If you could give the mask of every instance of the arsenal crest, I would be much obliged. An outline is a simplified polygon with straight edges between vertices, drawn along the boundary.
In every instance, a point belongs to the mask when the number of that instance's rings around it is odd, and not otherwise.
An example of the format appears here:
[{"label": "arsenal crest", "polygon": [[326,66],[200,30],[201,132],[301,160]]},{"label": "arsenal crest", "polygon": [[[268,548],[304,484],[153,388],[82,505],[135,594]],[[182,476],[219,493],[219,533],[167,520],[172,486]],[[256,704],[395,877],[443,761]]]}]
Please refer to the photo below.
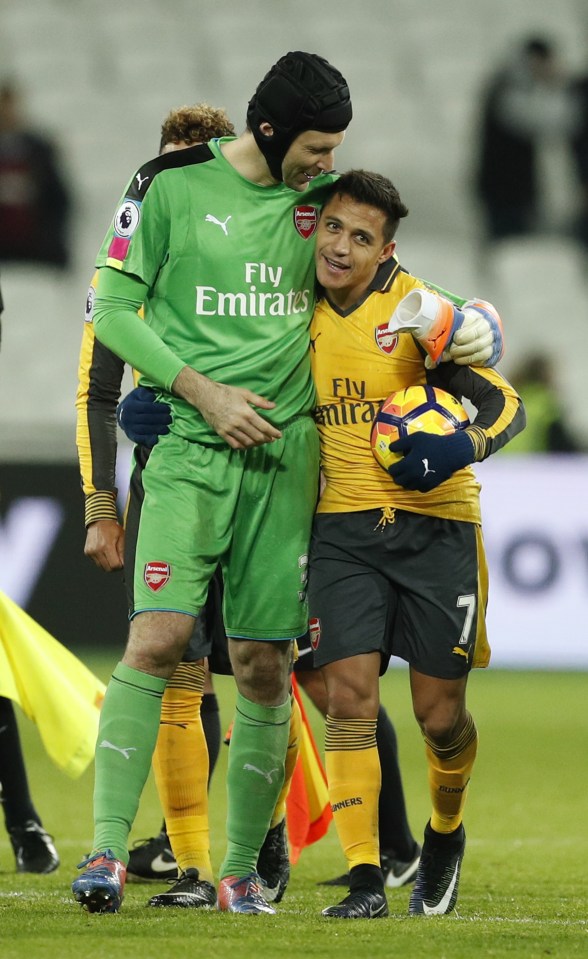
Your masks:
[{"label": "arsenal crest", "polygon": [[320,618],[312,617],[309,621],[309,627],[310,641],[312,649],[315,650],[318,648],[320,640],[321,633]]},{"label": "arsenal crest", "polygon": [[313,236],[316,230],[318,222],[318,212],[316,208],[311,206],[297,206],[294,210],[293,214],[294,218],[294,224],[298,233],[306,240]]},{"label": "arsenal crest", "polygon": [[171,568],[169,563],[153,561],[145,564],[144,571],[144,580],[146,584],[153,592],[157,592],[164,587],[171,577]]},{"label": "arsenal crest", "polygon": [[394,350],[398,342],[398,334],[391,332],[388,328],[388,322],[375,328],[375,340],[379,349],[386,354],[391,354]]}]

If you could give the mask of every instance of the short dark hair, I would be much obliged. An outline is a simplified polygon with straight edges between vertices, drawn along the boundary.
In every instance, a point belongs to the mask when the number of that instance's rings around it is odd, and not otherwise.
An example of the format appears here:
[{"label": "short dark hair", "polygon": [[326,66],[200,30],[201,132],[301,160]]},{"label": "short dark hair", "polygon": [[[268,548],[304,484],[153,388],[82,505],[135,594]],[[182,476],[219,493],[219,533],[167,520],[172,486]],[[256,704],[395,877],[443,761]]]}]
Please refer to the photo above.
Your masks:
[{"label": "short dark hair", "polygon": [[362,170],[351,170],[340,176],[333,185],[329,197],[325,202],[324,206],[328,205],[329,199],[334,196],[347,196],[359,203],[364,203],[377,208],[385,214],[384,235],[386,243],[390,242],[396,234],[400,219],[408,215],[408,209],[402,201],[396,188],[388,178],[378,173]]}]

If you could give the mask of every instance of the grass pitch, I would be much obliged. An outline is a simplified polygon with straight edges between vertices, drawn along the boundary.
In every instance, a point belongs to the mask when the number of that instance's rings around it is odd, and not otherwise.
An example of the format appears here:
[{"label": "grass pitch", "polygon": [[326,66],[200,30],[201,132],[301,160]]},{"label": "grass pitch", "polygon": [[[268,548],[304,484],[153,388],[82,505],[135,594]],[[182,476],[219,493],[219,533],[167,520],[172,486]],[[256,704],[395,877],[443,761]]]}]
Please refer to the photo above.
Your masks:
[{"label": "grass pitch", "polygon": [[[128,956],[143,959],[191,959],[202,954],[207,959],[274,959],[278,957],[318,959],[393,959],[470,959],[480,957],[534,959],[588,957],[588,834],[586,808],[588,789],[588,723],[586,705],[587,674],[488,671],[472,673],[468,701],[480,731],[480,747],[465,817],[468,840],[457,911],[447,917],[424,919],[407,917],[408,888],[389,891],[390,918],[371,922],[322,919],[320,909],[338,900],[344,891],[316,885],[318,881],[343,872],[344,864],[333,826],[324,840],[305,850],[292,872],[290,885],[276,916],[236,916],[202,911],[145,909],[145,904],[159,884],[128,884],[122,912],[114,916],[86,915],[70,896],[70,886],[78,862],[91,844],[92,770],[76,781],[69,780],[46,759],[36,728],[23,717],[21,728],[34,799],[46,828],[53,833],[63,863],[51,876],[17,875],[6,833],[0,836],[0,959],[72,959],[87,956]],[[382,700],[396,723],[410,819],[415,835],[420,838],[429,810],[423,746],[411,712],[406,670],[391,670],[382,681]],[[226,750],[223,746],[211,789],[211,820],[213,860],[218,867],[224,851]],[[153,836],[159,829],[161,815],[152,781],[148,782],[131,839]],[[230,722],[234,694],[232,679],[219,678],[216,683],[224,725]],[[87,657],[88,664],[105,680],[116,658],[110,654],[99,659]],[[322,721],[308,704],[318,742],[322,745]]]}]

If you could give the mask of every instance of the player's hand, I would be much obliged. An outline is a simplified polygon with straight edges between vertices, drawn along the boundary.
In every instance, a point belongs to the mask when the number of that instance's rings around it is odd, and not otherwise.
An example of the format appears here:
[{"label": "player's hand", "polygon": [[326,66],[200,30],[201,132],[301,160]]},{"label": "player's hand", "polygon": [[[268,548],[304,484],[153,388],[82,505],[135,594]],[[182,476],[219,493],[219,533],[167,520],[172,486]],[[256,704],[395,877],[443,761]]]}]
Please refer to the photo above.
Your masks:
[{"label": "player's hand", "polygon": [[245,449],[271,442],[281,437],[281,432],[257,412],[254,407],[267,410],[275,409],[275,403],[247,389],[219,383],[206,377],[189,367],[183,367],[173,384],[173,391],[199,410],[206,421],[225,442],[234,449]]},{"label": "player's hand", "polygon": [[166,402],[157,402],[154,390],[147,387],[137,387],[128,394],[117,407],[117,421],[119,426],[132,442],[151,448],[157,443],[159,436],[169,433],[169,425],[172,421],[171,408]]},{"label": "player's hand", "polygon": [[441,361],[451,360],[459,365],[494,367],[502,357],[504,350],[504,337],[501,319],[494,307],[485,301],[469,301],[461,308],[464,315],[464,321],[454,335],[449,348],[442,354]]},{"label": "player's hand", "polygon": [[96,521],[88,525],[84,550],[84,554],[93,560],[96,565],[104,571],[109,572],[122,569],[124,560],[124,529],[116,520],[110,519]]},{"label": "player's hand", "polygon": [[390,451],[404,454],[403,458],[391,466],[387,470],[395,483],[406,489],[425,493],[434,489],[460,469],[472,463],[474,459],[474,445],[467,433],[463,429],[450,434],[440,435],[423,432],[416,432],[401,438],[390,444]]}]

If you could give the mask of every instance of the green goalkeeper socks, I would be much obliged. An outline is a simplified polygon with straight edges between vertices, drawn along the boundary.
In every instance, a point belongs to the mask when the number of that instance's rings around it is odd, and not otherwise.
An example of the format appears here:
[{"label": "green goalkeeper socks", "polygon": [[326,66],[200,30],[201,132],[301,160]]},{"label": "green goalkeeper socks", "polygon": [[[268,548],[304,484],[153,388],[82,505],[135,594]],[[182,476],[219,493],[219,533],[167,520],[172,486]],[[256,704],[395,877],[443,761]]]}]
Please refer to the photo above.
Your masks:
[{"label": "green goalkeeper socks", "polygon": [[281,706],[271,707],[256,704],[237,694],[235,719],[230,744],[227,777],[228,810],[227,815],[227,852],[220,871],[220,879],[233,875],[243,877],[256,870],[259,851],[265,838],[284,779],[284,767],[290,727],[291,703],[290,698]]},{"label": "green goalkeeper socks", "polygon": [[126,864],[128,860],[128,835],[137,812],[140,797],[149,772],[159,729],[162,697],[167,680],[149,675],[120,663],[115,668],[107,690],[102,708],[96,748],[94,802],[95,829],[93,851],[111,849],[116,857]]}]

